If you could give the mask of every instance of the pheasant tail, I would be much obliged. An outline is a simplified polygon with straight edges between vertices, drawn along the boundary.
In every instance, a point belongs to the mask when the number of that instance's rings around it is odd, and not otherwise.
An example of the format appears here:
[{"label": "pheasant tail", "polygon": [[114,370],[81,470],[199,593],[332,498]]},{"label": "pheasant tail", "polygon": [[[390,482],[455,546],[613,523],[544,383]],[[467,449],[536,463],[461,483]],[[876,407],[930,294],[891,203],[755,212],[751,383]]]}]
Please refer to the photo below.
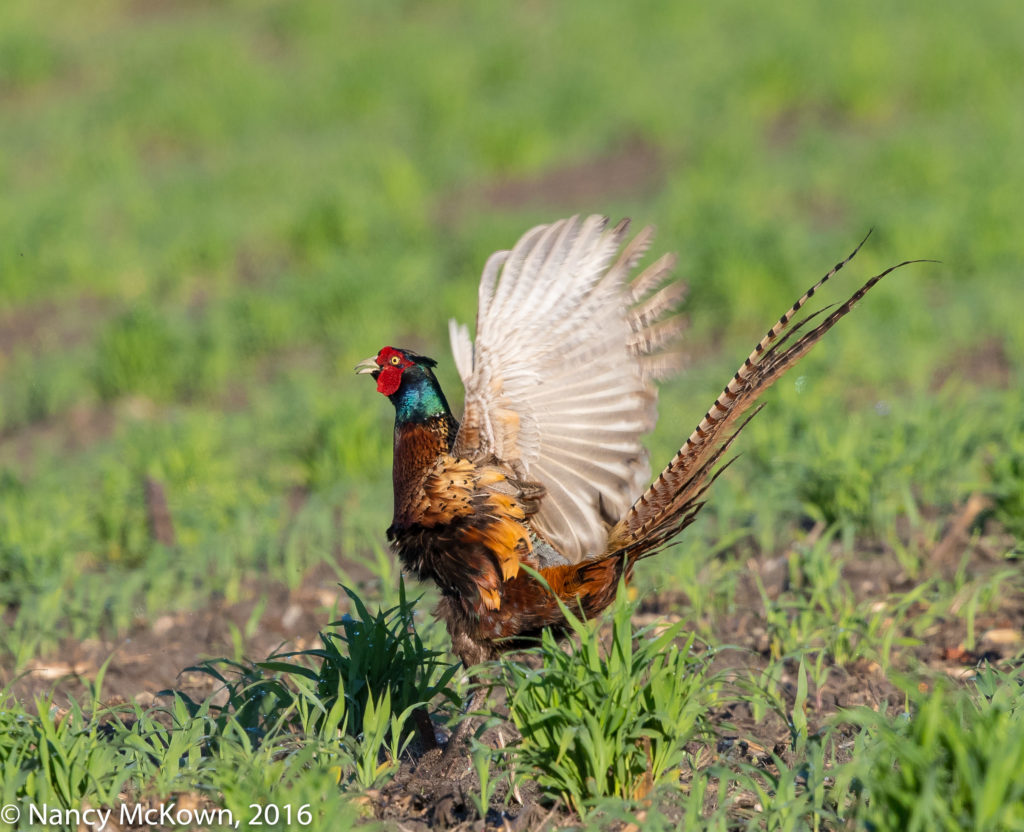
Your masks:
[{"label": "pheasant tail", "polygon": [[852,260],[866,240],[867,236],[855,249],[805,292],[765,335],[745,360],[675,456],[650,486],[635,502],[611,532],[607,556],[626,557],[627,569],[638,559],[655,553],[665,546],[679,531],[693,521],[703,504],[702,497],[724,466],[712,473],[713,469],[739,433],[760,408],[741,422],[741,418],[767,388],[809,351],[871,288],[892,271],[916,261],[908,260],[891,267],[870,279],[845,302],[833,308],[822,321],[794,340],[794,336],[815,318],[827,312],[829,307],[794,323],[794,318],[820,287]]}]

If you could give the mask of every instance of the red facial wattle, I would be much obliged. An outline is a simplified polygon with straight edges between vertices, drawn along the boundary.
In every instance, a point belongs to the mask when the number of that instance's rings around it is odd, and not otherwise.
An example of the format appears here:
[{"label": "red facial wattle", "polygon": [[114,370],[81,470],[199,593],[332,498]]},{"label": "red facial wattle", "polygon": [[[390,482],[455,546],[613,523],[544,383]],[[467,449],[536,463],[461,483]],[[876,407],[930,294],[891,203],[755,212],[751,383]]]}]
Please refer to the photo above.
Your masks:
[{"label": "red facial wattle", "polygon": [[391,396],[400,388],[403,370],[414,363],[401,351],[389,346],[384,346],[377,355],[376,362],[380,368],[377,378],[377,391],[386,396]]},{"label": "red facial wattle", "polygon": [[381,370],[377,378],[377,391],[386,396],[392,396],[400,387],[403,368],[398,366],[385,365]]}]

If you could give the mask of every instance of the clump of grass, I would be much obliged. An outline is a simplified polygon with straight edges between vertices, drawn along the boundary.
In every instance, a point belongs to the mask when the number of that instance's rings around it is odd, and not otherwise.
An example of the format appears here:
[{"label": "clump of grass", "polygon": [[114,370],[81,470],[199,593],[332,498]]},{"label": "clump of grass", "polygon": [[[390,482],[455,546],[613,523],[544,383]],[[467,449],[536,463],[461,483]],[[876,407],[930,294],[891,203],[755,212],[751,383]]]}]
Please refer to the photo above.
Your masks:
[{"label": "clump of grass", "polygon": [[[344,586],[356,612],[333,624],[342,630],[321,632],[322,648],[278,654],[258,664],[219,659],[191,669],[211,675],[223,684],[227,703],[215,709],[216,736],[223,736],[228,727],[249,740],[253,749],[291,733],[324,746],[337,760],[339,779],[351,778],[362,788],[370,788],[395,772],[400,757],[413,737],[409,719],[414,709],[426,707],[437,695],[454,702],[458,699],[448,686],[458,667],[442,661],[440,653],[426,649],[414,625],[415,602],[407,599],[403,582],[399,590],[399,604],[372,614],[359,595]],[[208,709],[203,704],[192,702],[185,694],[177,693],[195,716]],[[223,666],[235,671],[230,678],[220,671]]]},{"label": "clump of grass", "polygon": [[[347,701],[347,732],[358,735],[368,711],[379,707],[379,701],[386,695],[390,702],[389,710],[400,711],[425,704],[439,695],[453,702],[458,700],[448,686],[458,669],[458,665],[443,661],[443,654],[426,648],[414,626],[415,601],[407,600],[404,582],[400,582],[398,605],[372,614],[359,596],[347,587],[342,587],[352,602],[356,615],[348,615],[330,626],[341,627],[340,631],[320,633],[324,647],[274,656],[261,667],[300,675],[316,683],[317,694],[328,709],[340,697]],[[319,659],[319,668],[314,669],[279,660],[290,658]]]},{"label": "clump of grass", "polygon": [[515,750],[516,765],[550,792],[562,798],[583,817],[608,796],[630,801],[642,798],[654,788],[675,781],[686,760],[684,745],[707,731],[705,710],[717,687],[707,676],[707,657],[695,655],[693,634],[679,644],[683,621],[659,630],[652,625],[634,632],[631,621],[634,608],[622,584],[611,614],[611,644],[605,648],[601,631],[562,607],[575,641],[566,651],[548,630],[535,652],[542,663],[538,670],[511,659],[502,659],[512,719],[522,738]]},{"label": "clump of grass", "polygon": [[95,384],[101,396],[109,399],[128,392],[139,392],[154,395],[170,396],[171,391],[164,386],[172,383],[177,370],[175,363],[182,349],[179,333],[167,322],[166,318],[147,306],[140,306],[113,320],[103,332],[98,342],[95,372]]},{"label": "clump of grass", "polygon": [[866,730],[864,738],[846,776],[860,795],[854,813],[870,830],[896,830],[969,829],[987,832],[1024,828],[1024,782],[1019,775],[1024,769],[1024,690],[1020,676],[988,670],[981,673],[974,688],[953,691],[944,683],[923,694],[912,683],[906,686],[910,709],[894,721],[879,712],[864,709],[856,713],[854,722]]},{"label": "clump of grass", "polygon": [[[393,774],[413,735],[407,726],[413,708],[426,707],[437,694],[455,700],[447,685],[457,669],[440,661],[438,654],[425,648],[412,626],[415,602],[407,600],[402,586],[398,606],[371,614],[359,596],[347,589],[355,611],[340,623],[343,633],[323,633],[325,649],[273,656],[266,663],[218,659],[187,669],[213,677],[222,687],[198,702],[182,691],[163,691],[168,704],[145,708],[135,705],[106,708],[99,703],[104,667],[92,688],[87,707],[72,700],[69,712],[58,711],[47,698],[36,700],[36,714],[29,714],[0,689],[0,796],[5,804],[25,800],[74,808],[83,804],[115,806],[125,793],[167,799],[184,792],[205,792],[242,817],[257,794],[262,802],[312,806],[311,814],[327,825],[331,814],[356,815],[342,798],[344,791],[371,788]],[[320,660],[315,668],[287,658]]]},{"label": "clump of grass", "polygon": [[114,804],[124,784],[132,775],[118,749],[102,740],[100,724],[86,716],[78,702],[72,698],[70,711],[62,714],[45,698],[35,700],[37,716],[32,719],[11,710],[0,711],[0,794],[4,804],[12,804],[25,795],[37,802],[68,808],[77,807],[86,797],[105,804]]},{"label": "clump of grass", "polygon": [[[354,768],[353,758],[342,741],[323,742],[312,736],[300,736],[290,719],[279,719],[276,730],[255,741],[246,728],[246,716],[231,707],[217,708],[210,697],[197,704],[178,694],[166,706],[105,708],[100,704],[98,683],[84,704],[70,698],[70,709],[64,712],[43,696],[36,700],[34,714],[23,709],[4,691],[0,691],[0,801],[5,805],[46,805],[68,809],[99,807],[177,805],[184,794],[215,815],[218,806],[230,810],[236,819],[246,818],[274,828],[285,828],[297,822],[305,829],[325,830],[353,825],[359,813],[340,784]],[[255,819],[252,805],[257,798],[262,812],[271,813]],[[245,688],[237,685],[230,696],[237,698]],[[277,715],[284,716],[291,711],[285,707]]]}]

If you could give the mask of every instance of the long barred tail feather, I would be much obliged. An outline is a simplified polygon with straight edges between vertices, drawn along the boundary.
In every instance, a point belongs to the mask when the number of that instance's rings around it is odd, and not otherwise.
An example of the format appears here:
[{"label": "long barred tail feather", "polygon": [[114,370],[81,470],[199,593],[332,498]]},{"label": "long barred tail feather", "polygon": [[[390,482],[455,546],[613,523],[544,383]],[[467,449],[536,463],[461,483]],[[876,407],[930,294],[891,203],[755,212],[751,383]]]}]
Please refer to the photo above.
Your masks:
[{"label": "long barred tail feather", "polygon": [[[737,421],[771,384],[796,363],[884,277],[897,269],[921,260],[904,261],[872,277],[844,303],[818,311],[797,322],[793,319],[820,287],[852,260],[869,237],[870,232],[857,247],[800,297],[756,345],[672,460],[612,530],[607,553],[619,555],[626,552],[631,562],[658,551],[695,518],[702,504],[701,498],[723,468],[712,474],[713,468],[760,407],[730,432]],[[806,329],[810,322],[828,313],[815,327]]]},{"label": "long barred tail feather", "polygon": [[719,445],[688,475],[679,490],[688,492],[689,498],[675,511],[665,511],[645,526],[644,535],[615,548],[615,556],[626,555],[631,567],[635,561],[651,556],[672,545],[678,534],[693,522],[705,502],[704,495],[718,478],[739,456],[732,456],[716,469],[716,465],[748,423],[765,407],[761,404]]}]

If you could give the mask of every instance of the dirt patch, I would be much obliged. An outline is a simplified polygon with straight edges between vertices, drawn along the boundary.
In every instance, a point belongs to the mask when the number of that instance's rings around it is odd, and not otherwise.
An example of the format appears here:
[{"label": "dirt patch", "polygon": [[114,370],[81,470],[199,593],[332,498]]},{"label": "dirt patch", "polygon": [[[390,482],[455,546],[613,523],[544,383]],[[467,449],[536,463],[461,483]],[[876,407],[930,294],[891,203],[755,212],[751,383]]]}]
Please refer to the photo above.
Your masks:
[{"label": "dirt patch", "polygon": [[941,389],[951,380],[971,379],[971,384],[981,388],[1008,389],[1014,379],[1014,364],[1009,357],[1004,339],[993,336],[967,349],[954,354],[953,362],[945,365],[936,370],[932,378],[931,389],[936,392]]},{"label": "dirt patch", "polygon": [[[112,435],[118,423],[119,410],[127,409],[123,406],[78,404],[63,413],[46,420],[17,428],[6,433],[0,431],[0,464],[9,465],[23,475],[32,474],[38,448],[45,448],[52,453],[55,448],[62,454],[76,454]],[[131,401],[126,407],[130,409]]]},{"label": "dirt patch", "polygon": [[111,304],[101,298],[84,295],[69,301],[45,301],[24,305],[0,313],[0,355],[9,354],[18,349],[27,349],[37,354],[54,349],[70,349],[89,341],[111,313]]},{"label": "dirt patch", "polygon": [[767,123],[763,135],[764,140],[769,149],[782,151],[792,148],[803,133],[810,129],[816,129],[830,132],[847,134],[866,131],[867,125],[852,118],[847,110],[834,105],[821,102],[813,102],[779,109]]},{"label": "dirt patch", "polygon": [[506,179],[461,190],[442,200],[436,212],[441,225],[455,225],[463,215],[480,208],[513,210],[536,206],[557,209],[577,209],[581,206],[597,206],[609,200],[630,197],[645,197],[657,191],[666,176],[667,164],[659,148],[640,137],[633,137],[608,153],[565,166],[550,169],[535,176],[516,179]]},{"label": "dirt patch", "polygon": [[[87,693],[87,683],[94,680],[102,664],[111,658],[103,682],[103,700],[112,703],[134,700],[147,705],[163,689],[181,689],[194,696],[208,696],[217,684],[207,675],[183,671],[207,659],[224,657],[260,660],[283,648],[300,650],[319,645],[318,634],[330,621],[330,612],[335,606],[344,611],[348,600],[338,585],[335,571],[325,565],[309,573],[298,588],[292,590],[282,585],[248,581],[244,588],[245,599],[233,604],[216,599],[202,609],[171,611],[150,622],[140,622],[121,638],[64,642],[56,653],[34,660],[11,686],[16,697],[25,702],[37,695],[55,691],[58,699],[69,694],[80,697]],[[238,635],[246,632],[258,604],[266,604],[253,634],[238,641]],[[0,687],[11,679],[11,669],[0,667]],[[355,564],[345,564],[349,574],[367,573]]]}]

